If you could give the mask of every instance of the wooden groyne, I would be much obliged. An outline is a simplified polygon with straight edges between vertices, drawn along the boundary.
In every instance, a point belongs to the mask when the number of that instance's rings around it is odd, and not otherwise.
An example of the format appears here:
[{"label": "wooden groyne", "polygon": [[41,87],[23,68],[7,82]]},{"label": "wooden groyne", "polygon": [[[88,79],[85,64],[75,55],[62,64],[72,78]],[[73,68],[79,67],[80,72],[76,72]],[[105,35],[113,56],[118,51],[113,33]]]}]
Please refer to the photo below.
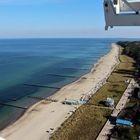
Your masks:
[{"label": "wooden groyne", "polygon": [[0,102],[0,105],[12,107],[22,109],[26,110],[24,109],[28,109],[28,107],[23,107],[19,106],[6,103],[4,103]]},{"label": "wooden groyne", "polygon": [[31,86],[36,87],[47,88],[58,89],[56,90],[62,89],[60,87],[56,87],[44,85],[40,85],[30,84],[23,84],[26,86]]},{"label": "wooden groyne", "polygon": [[50,98],[41,97],[35,96],[29,96],[27,97],[40,100],[44,100],[53,102],[57,102],[58,100]]},{"label": "wooden groyne", "polygon": [[96,52],[96,53],[97,56],[94,55],[94,57],[85,57],[91,59],[99,58],[99,56],[97,54],[101,54],[99,53]]},{"label": "wooden groyne", "polygon": [[65,75],[53,74],[47,74],[51,76],[62,77],[75,78],[79,78],[81,77],[69,75]]},{"label": "wooden groyne", "polygon": [[74,64],[80,65],[78,64],[88,66],[93,65],[93,63],[88,63],[84,64],[80,63],[71,63]]},{"label": "wooden groyne", "polygon": [[94,64],[95,63],[89,63],[85,64],[82,65],[85,65],[90,66]]},{"label": "wooden groyne", "polygon": [[77,68],[69,67],[71,68],[67,67],[63,69],[69,69],[82,70],[88,70],[90,69],[82,68]]}]

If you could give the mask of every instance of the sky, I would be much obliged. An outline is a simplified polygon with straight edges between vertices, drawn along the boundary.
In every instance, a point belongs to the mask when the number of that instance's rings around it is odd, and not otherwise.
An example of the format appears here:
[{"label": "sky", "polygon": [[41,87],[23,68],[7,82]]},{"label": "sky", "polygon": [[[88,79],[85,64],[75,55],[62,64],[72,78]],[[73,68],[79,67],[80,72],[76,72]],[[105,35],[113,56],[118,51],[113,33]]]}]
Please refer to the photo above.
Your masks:
[{"label": "sky", "polygon": [[108,38],[114,38],[118,37],[123,38],[140,38],[140,27],[115,27],[107,31],[103,30],[105,25],[104,20],[103,0],[0,0],[0,38],[26,38],[31,37],[29,38],[44,37],[77,37]]}]

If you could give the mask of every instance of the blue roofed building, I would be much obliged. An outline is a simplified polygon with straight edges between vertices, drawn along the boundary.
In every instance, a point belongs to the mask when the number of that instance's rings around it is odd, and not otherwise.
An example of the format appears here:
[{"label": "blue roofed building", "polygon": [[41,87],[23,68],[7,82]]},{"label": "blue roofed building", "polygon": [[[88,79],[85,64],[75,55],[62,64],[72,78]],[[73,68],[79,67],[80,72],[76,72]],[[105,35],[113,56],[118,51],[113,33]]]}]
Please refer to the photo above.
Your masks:
[{"label": "blue roofed building", "polygon": [[122,119],[116,119],[116,124],[125,125],[129,126],[133,126],[133,123],[131,121]]}]

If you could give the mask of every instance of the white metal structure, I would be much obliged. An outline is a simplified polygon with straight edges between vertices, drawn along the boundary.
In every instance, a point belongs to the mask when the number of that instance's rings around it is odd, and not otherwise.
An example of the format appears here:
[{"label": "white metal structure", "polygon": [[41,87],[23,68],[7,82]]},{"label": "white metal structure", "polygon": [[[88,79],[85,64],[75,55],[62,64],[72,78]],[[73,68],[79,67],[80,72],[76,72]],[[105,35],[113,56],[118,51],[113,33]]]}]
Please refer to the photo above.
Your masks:
[{"label": "white metal structure", "polygon": [[140,13],[139,15],[140,7],[140,0],[104,0],[104,6],[105,20],[106,24],[105,28],[107,31],[108,27],[119,26],[140,26]]},{"label": "white metal structure", "polygon": [[1,137],[0,136],[0,140],[7,140],[5,139]]}]

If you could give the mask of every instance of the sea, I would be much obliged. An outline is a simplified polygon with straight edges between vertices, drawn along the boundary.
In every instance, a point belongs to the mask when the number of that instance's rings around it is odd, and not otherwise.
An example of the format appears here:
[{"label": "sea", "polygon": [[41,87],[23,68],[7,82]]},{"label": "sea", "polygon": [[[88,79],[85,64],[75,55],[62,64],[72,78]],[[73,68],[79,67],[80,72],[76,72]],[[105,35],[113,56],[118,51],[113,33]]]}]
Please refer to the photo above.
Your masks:
[{"label": "sea", "polygon": [[62,87],[69,83],[73,82],[83,75],[89,72],[94,65],[100,58],[108,53],[111,49],[111,43],[117,40],[112,39],[84,39],[82,38],[74,39],[69,39],[0,39],[0,131],[17,120],[30,106],[40,101],[41,99],[46,98],[52,95],[56,92]]}]

